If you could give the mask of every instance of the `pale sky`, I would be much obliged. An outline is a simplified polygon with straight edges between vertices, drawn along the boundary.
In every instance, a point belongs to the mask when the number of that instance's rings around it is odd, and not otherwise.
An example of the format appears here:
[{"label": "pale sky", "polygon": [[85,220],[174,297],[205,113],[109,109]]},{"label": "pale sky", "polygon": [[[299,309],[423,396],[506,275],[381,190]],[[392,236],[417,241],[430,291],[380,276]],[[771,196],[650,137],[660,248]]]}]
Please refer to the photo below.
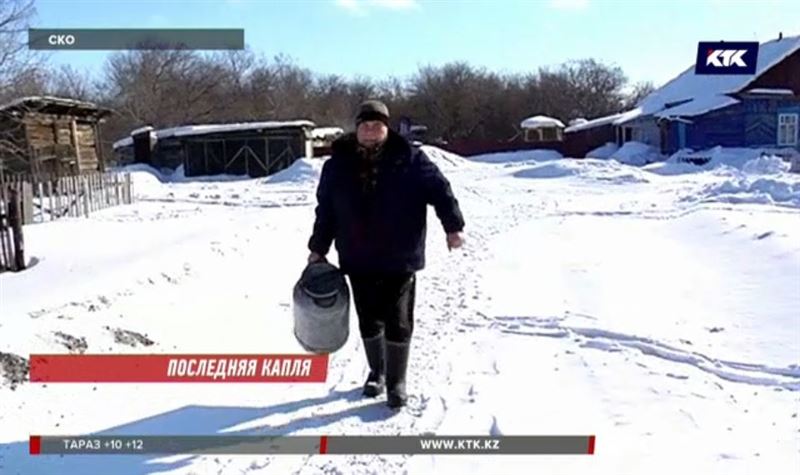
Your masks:
[{"label": "pale sky", "polygon": [[[658,85],[674,77],[693,63],[698,41],[764,41],[775,38],[781,30],[786,35],[800,35],[800,1],[692,0],[666,1],[644,0],[301,0],[135,0],[37,0],[36,28],[157,28],[244,28],[248,47],[269,57],[282,53],[314,71],[351,77],[362,75],[378,79],[393,75],[407,78],[421,65],[440,65],[450,61],[462,60],[497,71],[524,72],[574,59],[590,57],[621,66],[633,81],[649,80]],[[69,64],[98,73],[109,52],[61,52],[49,54],[53,64]]]}]

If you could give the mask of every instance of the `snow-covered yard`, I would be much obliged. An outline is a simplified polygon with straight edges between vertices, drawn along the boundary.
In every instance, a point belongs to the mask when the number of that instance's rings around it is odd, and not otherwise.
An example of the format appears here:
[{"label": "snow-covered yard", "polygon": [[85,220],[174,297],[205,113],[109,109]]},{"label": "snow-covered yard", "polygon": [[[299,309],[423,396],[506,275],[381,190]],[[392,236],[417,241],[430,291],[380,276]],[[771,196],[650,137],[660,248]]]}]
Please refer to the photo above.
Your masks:
[{"label": "snow-covered yard", "polygon": [[[332,357],[326,384],[35,384],[11,381],[12,369],[31,353],[302,353],[292,335],[291,290],[304,264],[320,162],[304,160],[269,180],[165,181],[145,170],[133,172],[138,203],[99,212],[88,219],[70,219],[26,227],[26,250],[36,263],[27,272],[0,275],[0,365],[5,365],[6,381],[0,384],[0,474],[132,474],[502,473],[697,474],[798,473],[800,466],[800,178],[765,158],[741,166],[696,168],[673,163],[637,168],[611,160],[565,160],[533,154],[467,160],[435,149],[427,150],[452,181],[468,221],[466,249],[449,253],[434,213],[429,213],[428,268],[420,274],[410,376],[411,406],[394,416],[379,402],[359,397],[366,367],[354,317],[349,343]],[[94,434],[245,434],[406,435],[597,434],[595,456],[51,456],[29,457],[27,435]]]}]

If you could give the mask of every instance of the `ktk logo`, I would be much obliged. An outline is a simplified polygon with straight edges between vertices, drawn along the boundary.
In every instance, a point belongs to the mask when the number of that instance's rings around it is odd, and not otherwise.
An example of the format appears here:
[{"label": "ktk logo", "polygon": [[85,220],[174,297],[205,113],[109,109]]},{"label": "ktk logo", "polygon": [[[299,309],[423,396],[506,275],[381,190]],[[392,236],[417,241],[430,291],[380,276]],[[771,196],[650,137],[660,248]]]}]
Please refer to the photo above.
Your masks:
[{"label": "ktk logo", "polygon": [[695,68],[695,74],[744,74],[751,75],[755,73],[757,60],[758,42],[700,42],[698,46],[697,62]]},{"label": "ktk logo", "polygon": [[715,67],[728,67],[732,65],[743,67],[748,67],[744,60],[744,56],[747,52],[747,50],[709,50],[706,65],[711,65]]}]

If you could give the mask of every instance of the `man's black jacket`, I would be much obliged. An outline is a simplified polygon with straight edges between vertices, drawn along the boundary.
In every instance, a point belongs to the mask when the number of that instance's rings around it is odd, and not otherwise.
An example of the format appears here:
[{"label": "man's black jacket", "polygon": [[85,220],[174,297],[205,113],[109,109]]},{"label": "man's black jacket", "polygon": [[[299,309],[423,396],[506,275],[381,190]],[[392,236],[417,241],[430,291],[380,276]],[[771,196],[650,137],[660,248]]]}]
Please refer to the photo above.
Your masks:
[{"label": "man's black jacket", "polygon": [[321,255],[326,255],[334,239],[339,256],[339,265],[343,272],[412,272],[424,268],[427,205],[433,205],[446,233],[462,231],[464,225],[463,217],[448,181],[437,167],[424,153],[398,134],[391,130],[374,169],[374,188],[363,181],[363,158],[360,154],[355,134],[346,135],[334,141],[331,158],[324,164],[317,193],[316,219],[308,248]]}]

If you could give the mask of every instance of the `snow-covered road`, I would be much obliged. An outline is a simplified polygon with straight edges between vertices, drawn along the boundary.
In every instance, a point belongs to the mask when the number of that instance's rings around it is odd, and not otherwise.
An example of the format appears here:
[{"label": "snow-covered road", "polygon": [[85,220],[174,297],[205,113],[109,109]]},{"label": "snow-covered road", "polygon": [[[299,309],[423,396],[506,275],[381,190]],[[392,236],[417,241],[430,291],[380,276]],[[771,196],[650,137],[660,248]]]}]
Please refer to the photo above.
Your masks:
[{"label": "snow-covered road", "polygon": [[[448,253],[442,230],[430,212],[427,269],[420,274],[410,377],[411,405],[395,416],[379,402],[359,398],[366,367],[354,317],[351,340],[331,358],[328,382],[320,385],[216,384],[0,384],[0,474],[132,474],[501,473],[794,473],[800,464],[800,177],[784,174],[750,176],[731,169],[674,175],[653,173],[607,161],[472,162],[430,148],[430,153],[452,181],[468,221],[466,249]],[[0,349],[7,367],[31,353],[81,351],[92,353],[277,353],[302,351],[292,337],[291,290],[304,262],[320,163],[305,160],[270,180],[162,183],[145,172],[136,172],[137,204],[99,212],[95,216],[27,227],[26,246],[38,263],[25,273],[0,275]],[[323,456],[29,457],[27,435],[96,433],[113,434],[440,434],[444,435],[597,434],[595,456]]]}]

